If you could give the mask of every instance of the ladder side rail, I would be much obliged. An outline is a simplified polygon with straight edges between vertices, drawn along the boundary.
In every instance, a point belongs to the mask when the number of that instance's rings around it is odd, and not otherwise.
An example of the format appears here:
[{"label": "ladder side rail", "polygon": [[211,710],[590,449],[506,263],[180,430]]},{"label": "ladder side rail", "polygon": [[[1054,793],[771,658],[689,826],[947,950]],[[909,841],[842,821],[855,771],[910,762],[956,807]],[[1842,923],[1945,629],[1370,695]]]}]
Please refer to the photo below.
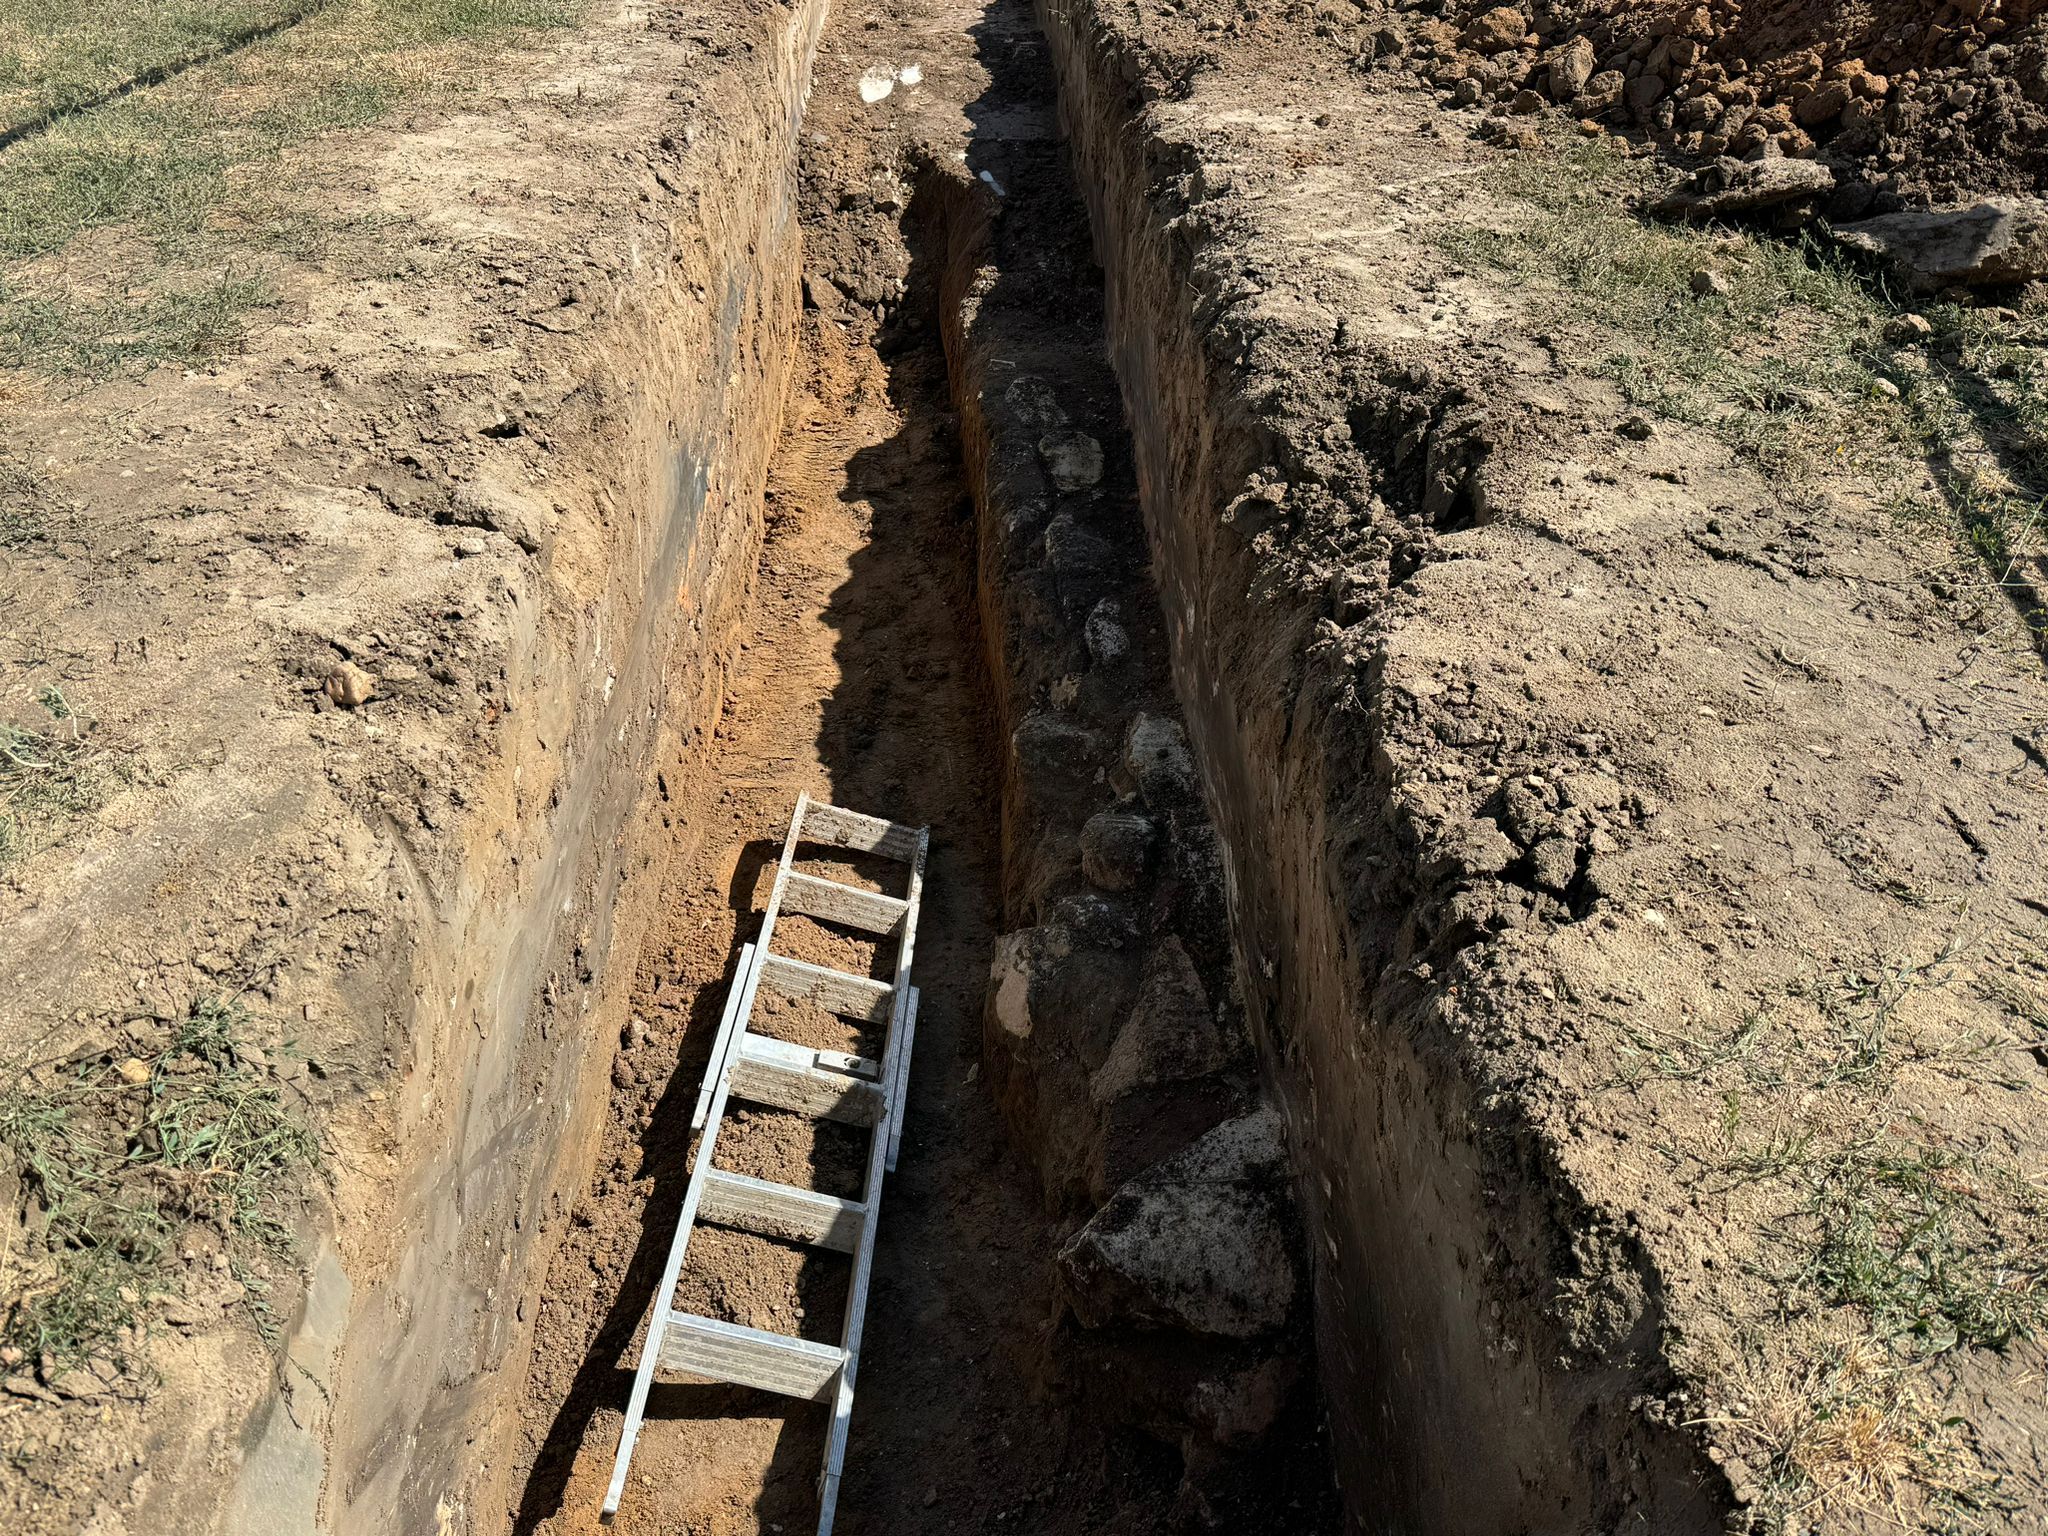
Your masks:
[{"label": "ladder side rail", "polygon": [[900,1055],[896,1082],[891,1090],[891,1115],[885,1167],[892,1174],[896,1169],[907,1109],[908,1080],[921,994],[920,989],[913,985],[909,990],[909,1004],[906,1012],[904,1047]]},{"label": "ladder side rail", "polygon": [[[819,1486],[820,1500],[819,1536],[830,1536],[835,1516],[837,1496],[853,1402],[867,1295],[871,1279],[886,1161],[889,1116],[884,1113],[872,1128],[865,1186],[862,1200],[865,1216],[854,1259],[842,1344],[845,1356],[834,1387],[832,1417],[825,1448]],[[884,1081],[894,1078],[903,1041],[903,1030],[892,1030],[885,1054]]]},{"label": "ladder side rail", "polygon": [[[669,1303],[686,1259],[687,1245],[712,1159],[719,1119],[723,1115],[728,1072],[721,1067],[713,1081],[707,1129],[700,1143],[671,1247],[655,1292],[653,1314],[637,1368],[612,1474],[600,1516],[608,1522],[619,1509],[647,1399],[660,1356],[666,1324],[672,1310]],[[722,1034],[735,1021],[744,1017],[755,972],[743,947],[742,962],[728,991],[726,1010],[720,1026]],[[744,1030],[732,1030],[735,1037]]]},{"label": "ladder side rail", "polygon": [[726,1001],[691,1121],[692,1131],[702,1130],[706,1122],[708,1109],[717,1082],[738,1032],[741,996],[748,990],[757,952],[756,946],[750,943],[742,946],[739,963],[728,991]]},{"label": "ladder side rail", "polygon": [[[888,1168],[891,1129],[896,1107],[893,1087],[889,1109],[880,1117],[872,1135],[863,1203],[867,1212],[855,1257],[842,1343],[846,1357],[840,1371],[821,1472],[819,1536],[831,1536],[850,1423],[864,1321],[878,1231],[883,1182]],[[906,897],[907,906],[899,941],[894,993],[895,1011],[886,1045],[882,1081],[889,1086],[908,1081],[903,1067],[910,1032],[906,1025],[911,1003],[910,970],[929,842],[929,828],[918,830]]]}]

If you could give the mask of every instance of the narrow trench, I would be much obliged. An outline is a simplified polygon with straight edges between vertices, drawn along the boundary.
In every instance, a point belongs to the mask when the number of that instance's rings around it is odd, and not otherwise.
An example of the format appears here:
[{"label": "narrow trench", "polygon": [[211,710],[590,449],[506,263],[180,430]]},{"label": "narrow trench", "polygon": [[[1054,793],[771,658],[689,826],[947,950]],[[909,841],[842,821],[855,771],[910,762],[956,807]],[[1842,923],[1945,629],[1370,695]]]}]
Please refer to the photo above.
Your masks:
[{"label": "narrow trench", "polygon": [[[939,178],[915,136],[879,136],[844,88],[814,100],[802,147],[806,295],[799,366],[770,475],[759,583],[702,783],[663,786],[675,848],[663,910],[641,958],[599,1158],[550,1271],[539,1307],[510,1525],[519,1534],[595,1531],[640,1338],[695,1147],[687,1128],[729,976],[757,918],[797,793],[933,829],[914,973],[922,998],[901,1167],[888,1182],[837,1529],[847,1533],[1181,1529],[1182,1456],[1170,1443],[1095,1416],[1060,1362],[1052,1254],[1062,1234],[1036,1176],[1007,1142],[982,1063],[983,1003],[1003,910],[1001,729],[978,612],[976,523],[942,339],[942,278],[975,162]],[[807,1531],[814,1526],[826,1409],[740,1388],[666,1383],[655,1387],[616,1530],[627,1533]],[[676,1304],[742,1324],[837,1343],[847,1282],[845,1256],[699,1227]],[[1032,126],[1033,154],[1067,174],[1052,134],[1052,81],[1035,24],[1021,0],[979,8],[932,0],[906,27],[945,31],[993,77],[977,104]],[[858,1192],[866,1135],[764,1109],[733,1112],[719,1140],[718,1166],[848,1196]],[[785,918],[777,949],[857,972],[889,957],[822,926]],[[1251,1529],[1322,1529],[1327,1495],[1289,1502]],[[879,1054],[879,1040],[802,1033],[806,1043]],[[834,27],[886,45],[857,8]],[[1002,102],[1004,59],[1027,66]],[[784,1021],[804,1030],[844,1026],[823,1019]]]}]

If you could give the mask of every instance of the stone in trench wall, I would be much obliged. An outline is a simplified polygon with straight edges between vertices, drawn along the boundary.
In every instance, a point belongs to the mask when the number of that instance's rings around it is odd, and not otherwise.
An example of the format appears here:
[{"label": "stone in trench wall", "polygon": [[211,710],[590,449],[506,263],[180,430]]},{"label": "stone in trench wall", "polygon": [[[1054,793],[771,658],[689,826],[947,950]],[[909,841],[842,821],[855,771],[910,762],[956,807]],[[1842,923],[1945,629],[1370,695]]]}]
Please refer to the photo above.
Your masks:
[{"label": "stone in trench wall", "polygon": [[[947,249],[940,312],[977,514],[981,614],[1001,720],[1010,736],[1004,795],[1005,897],[1012,923],[993,961],[983,1050],[993,1091],[1017,1144],[1038,1170],[1049,1204],[1078,1224],[1064,1264],[1073,1323],[1055,1354],[1094,1407],[1178,1445],[1188,1474],[1183,1497],[1206,1509],[1216,1488],[1256,1486],[1248,1466],[1282,1424],[1314,1419],[1297,1278],[1299,1230],[1278,1116],[1257,1109],[1257,1080],[1229,965],[1221,866],[1167,680],[1157,597],[1147,577],[1130,454],[1100,346],[1101,314],[1081,296],[1097,291],[1069,191],[1034,206],[1007,203],[997,224],[982,189],[934,170],[919,192]],[[1006,187],[1062,188],[1055,149],[1038,142],[995,171]]]}]

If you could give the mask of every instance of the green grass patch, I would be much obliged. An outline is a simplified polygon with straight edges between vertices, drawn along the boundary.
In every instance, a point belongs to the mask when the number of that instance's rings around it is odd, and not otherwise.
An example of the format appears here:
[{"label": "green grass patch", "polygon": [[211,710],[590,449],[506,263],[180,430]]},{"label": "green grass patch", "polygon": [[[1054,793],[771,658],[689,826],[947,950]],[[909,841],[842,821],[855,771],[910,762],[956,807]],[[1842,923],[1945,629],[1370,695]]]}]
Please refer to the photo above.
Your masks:
[{"label": "green grass patch", "polygon": [[244,1061],[247,1015],[237,1003],[206,996],[166,1025],[160,1044],[131,1056],[100,1050],[48,1068],[12,1072],[0,1090],[0,1142],[22,1191],[20,1209],[0,1213],[21,1235],[0,1249],[0,1339],[32,1357],[48,1354],[60,1362],[111,1349],[115,1336],[145,1315],[150,1297],[162,1291],[166,1258],[183,1229],[196,1222],[217,1230],[239,1261],[288,1251],[288,1216],[303,1174],[318,1163],[318,1143],[302,1115],[288,1104],[278,1083]]},{"label": "green grass patch", "polygon": [[[269,297],[282,252],[305,253],[308,229],[331,215],[277,182],[270,170],[285,151],[327,133],[373,124],[403,102],[451,101],[479,84],[534,32],[574,21],[581,0],[333,0],[315,9],[293,2],[306,19],[156,84],[79,107],[0,153],[0,365],[60,376],[102,377],[159,363],[202,361],[236,345],[249,312]],[[80,60],[74,75],[93,78],[119,24],[113,8],[71,7],[75,26],[52,28],[36,77],[63,76],[66,47]],[[171,36],[227,34],[256,14],[284,15],[282,0],[203,4],[187,0]]]},{"label": "green grass patch", "polygon": [[1901,311],[1866,274],[1808,235],[1786,240],[1748,232],[1667,226],[1639,218],[1630,207],[1662,174],[1602,140],[1576,140],[1516,157],[1490,176],[1504,215],[1486,223],[1451,223],[1438,232],[1439,246],[1453,261],[1556,294],[1575,323],[1584,367],[1613,381],[1631,406],[1712,432],[1767,474],[1787,499],[1810,497],[1827,474],[1841,467],[1913,485],[1932,475],[1940,514],[1955,544],[1991,575],[2042,633],[2041,582],[2048,577],[2048,535],[2041,511],[2048,498],[2048,315],[1946,306],[1929,312],[1936,331],[1924,345],[1894,344],[1885,333]]},{"label": "green grass patch", "polygon": [[[1815,1528],[1853,1510],[1882,1509],[1906,1529],[1944,1529],[1996,1493],[1969,1450],[1967,1426],[1941,1410],[1924,1367],[1961,1349],[2002,1349],[2016,1339],[2048,1336],[2048,1184],[1996,1144],[1970,1146],[1929,1121],[1919,1108],[1945,1097],[1955,1076],[2028,1090],[2026,1055],[2040,1046],[2048,1008],[2009,975],[1999,956],[1951,937],[1926,954],[1881,956],[1864,965],[1815,969],[1762,1000],[1726,1029],[1680,1034],[1624,1023],[1617,1088],[1682,1083],[1708,1105],[1719,1130],[1666,1150],[1690,1177],[1737,1200],[1754,1243],[1738,1259],[1768,1303],[1742,1323],[1747,1352],[1705,1365],[1719,1405],[1712,1419],[1744,1447],[1754,1531]],[[1950,995],[1964,986],[2001,1004],[2003,1026],[1964,1025]]]},{"label": "green grass patch", "polygon": [[0,20],[0,135],[91,104],[135,82],[213,55],[267,28],[286,23],[316,9],[321,0],[11,0]]},{"label": "green grass patch", "polygon": [[90,722],[78,714],[59,688],[49,686],[41,689],[38,701],[47,721],[29,724],[0,723],[0,872],[58,839],[70,823],[99,809],[123,779],[118,765],[92,741]]}]

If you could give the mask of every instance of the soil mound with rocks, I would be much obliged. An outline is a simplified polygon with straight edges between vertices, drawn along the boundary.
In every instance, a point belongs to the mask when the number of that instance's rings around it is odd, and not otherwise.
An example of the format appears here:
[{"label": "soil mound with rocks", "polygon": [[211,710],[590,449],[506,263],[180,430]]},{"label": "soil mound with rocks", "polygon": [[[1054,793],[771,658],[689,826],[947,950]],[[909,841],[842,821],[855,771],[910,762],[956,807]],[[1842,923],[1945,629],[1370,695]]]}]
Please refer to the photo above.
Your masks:
[{"label": "soil mound with rocks", "polygon": [[1706,5],[1680,0],[1560,0],[1529,5],[1490,5],[1481,0],[1448,0],[1435,15],[1383,30],[1375,42],[1381,55],[1398,52],[1440,86],[1464,93],[1465,105],[1490,98],[1523,112],[1553,101],[1591,120],[1631,124],[1683,153],[1744,158],[1824,158],[1844,172],[1841,217],[1990,190],[2039,191],[2048,168],[2048,5],[2041,0],[1962,0],[1937,6],[1914,0],[1721,0]]}]

